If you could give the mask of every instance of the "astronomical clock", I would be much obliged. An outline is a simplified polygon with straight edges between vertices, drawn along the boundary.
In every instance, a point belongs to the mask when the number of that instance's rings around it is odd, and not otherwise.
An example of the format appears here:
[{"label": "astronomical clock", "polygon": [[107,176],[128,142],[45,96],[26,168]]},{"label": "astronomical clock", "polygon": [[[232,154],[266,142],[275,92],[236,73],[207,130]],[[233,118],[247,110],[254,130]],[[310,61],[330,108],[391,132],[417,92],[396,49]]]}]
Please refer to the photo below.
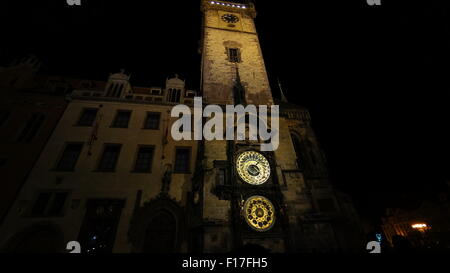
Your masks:
[{"label": "astronomical clock", "polygon": [[236,201],[231,203],[238,204],[235,208],[235,230],[239,230],[238,234],[241,243],[259,243],[258,240],[263,240],[268,237],[283,237],[283,217],[281,209],[283,202],[282,197],[276,176],[274,172],[275,161],[273,153],[269,152],[264,153],[259,151],[259,144],[255,145],[247,141],[246,143],[233,142],[232,152],[232,170],[235,186],[235,195]]}]

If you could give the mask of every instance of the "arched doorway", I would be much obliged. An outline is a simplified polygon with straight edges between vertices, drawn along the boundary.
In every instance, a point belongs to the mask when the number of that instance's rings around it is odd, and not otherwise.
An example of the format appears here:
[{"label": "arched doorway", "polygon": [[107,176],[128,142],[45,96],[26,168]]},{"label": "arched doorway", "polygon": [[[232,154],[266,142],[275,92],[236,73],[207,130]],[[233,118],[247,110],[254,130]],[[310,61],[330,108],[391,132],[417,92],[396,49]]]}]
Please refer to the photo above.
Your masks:
[{"label": "arched doorway", "polygon": [[142,252],[149,253],[172,253],[175,251],[176,237],[176,221],[173,215],[169,212],[165,210],[160,210],[156,214],[149,223],[146,231],[143,248]]}]

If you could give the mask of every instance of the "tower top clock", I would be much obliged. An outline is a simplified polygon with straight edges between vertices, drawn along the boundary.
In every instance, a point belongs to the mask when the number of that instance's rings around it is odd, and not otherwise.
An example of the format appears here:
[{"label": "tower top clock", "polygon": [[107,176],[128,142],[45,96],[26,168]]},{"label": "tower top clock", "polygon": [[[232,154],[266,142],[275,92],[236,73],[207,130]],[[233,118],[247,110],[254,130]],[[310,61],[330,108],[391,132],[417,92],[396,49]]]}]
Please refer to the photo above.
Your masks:
[{"label": "tower top clock", "polygon": [[[220,1],[204,0],[202,1],[202,5],[201,7],[203,12],[206,9],[214,9],[240,13],[244,13],[254,18],[256,17],[256,11],[254,6],[252,2],[246,1]],[[238,3],[240,2],[246,2],[244,3]]]}]

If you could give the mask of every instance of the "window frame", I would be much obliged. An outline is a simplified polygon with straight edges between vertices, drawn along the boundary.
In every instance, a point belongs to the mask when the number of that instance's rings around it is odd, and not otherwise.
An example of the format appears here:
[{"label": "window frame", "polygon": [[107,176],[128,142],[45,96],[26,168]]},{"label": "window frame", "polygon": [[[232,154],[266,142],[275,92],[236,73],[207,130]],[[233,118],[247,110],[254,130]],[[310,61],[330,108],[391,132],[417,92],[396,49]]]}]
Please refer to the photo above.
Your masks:
[{"label": "window frame", "polygon": [[[61,150],[55,165],[54,165],[53,169],[54,171],[63,172],[74,172],[76,168],[76,166],[83,151],[84,146],[84,142],[66,142],[63,149]],[[70,170],[68,169],[61,169],[59,166],[62,159],[66,150],[69,145],[81,145],[81,148],[75,161],[75,162]]]},{"label": "window frame", "polygon": [[[144,121],[143,128],[141,129],[148,130],[160,130],[161,122],[162,113],[160,112],[147,111],[146,114]],[[146,126],[147,124],[147,120],[151,114],[157,114],[158,116],[158,120],[157,127],[155,128],[150,128]]]},{"label": "window frame", "polygon": [[[237,47],[227,47],[227,51],[228,61],[232,63],[240,63],[242,62],[241,53],[241,49]],[[231,54],[232,50],[236,50],[236,55],[233,55]]]},{"label": "window frame", "polygon": [[[135,173],[152,173],[154,160],[155,154],[155,145],[138,145],[136,151],[134,158],[134,160],[131,173],[132,172]],[[150,161],[150,165],[148,170],[144,170],[138,169],[136,168],[139,156],[139,153],[142,148],[151,148],[152,150],[151,158]]]},{"label": "window frame", "polygon": [[[33,218],[60,218],[65,216],[68,207],[71,194],[71,191],[62,189],[60,190],[48,190],[42,189],[44,190],[39,190],[34,194],[33,201],[28,208],[25,216]],[[43,209],[43,213],[36,214],[32,213],[40,196],[45,193],[50,194],[50,196]],[[55,203],[56,195],[61,193],[66,194],[64,201],[58,213],[50,213]]]},{"label": "window frame", "polygon": [[[81,112],[75,125],[77,127],[90,127],[94,126],[95,122],[96,121],[99,110],[99,108],[89,107],[84,107]],[[81,118],[82,118],[84,113],[90,110],[95,110],[96,112],[91,124],[89,125],[80,124]]]},{"label": "window frame", "polygon": [[[190,146],[177,146],[176,145],[174,153],[175,151],[173,162],[173,173],[176,174],[189,174],[191,173],[191,169],[192,151],[192,147]],[[179,150],[188,150],[188,159],[187,170],[177,170],[177,151]]]},{"label": "window frame", "polygon": [[[110,127],[113,128],[125,129],[129,128],[130,123],[132,116],[132,110],[123,110],[120,109],[116,110],[116,113],[112,123]],[[117,126],[116,123],[120,113],[129,113],[129,118],[126,127]]]},{"label": "window frame", "polygon": [[[116,171],[123,145],[119,143],[105,143],[103,146],[103,148],[98,160],[96,170],[98,172],[112,173]],[[119,148],[116,159],[114,163],[114,168],[110,169],[102,168],[101,167],[105,153],[107,147],[115,147],[113,146],[119,147]]]}]

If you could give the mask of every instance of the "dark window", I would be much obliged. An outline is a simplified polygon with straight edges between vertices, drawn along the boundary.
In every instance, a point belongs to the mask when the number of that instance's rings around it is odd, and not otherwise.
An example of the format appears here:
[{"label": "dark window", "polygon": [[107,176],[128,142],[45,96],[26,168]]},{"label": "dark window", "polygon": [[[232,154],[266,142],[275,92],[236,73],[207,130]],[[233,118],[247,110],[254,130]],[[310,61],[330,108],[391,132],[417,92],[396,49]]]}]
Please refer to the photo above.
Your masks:
[{"label": "dark window", "polygon": [[67,144],[61,157],[56,168],[57,170],[62,171],[73,171],[74,168],[81,152],[83,144],[79,143],[73,143],[71,144]]},{"label": "dark window", "polygon": [[143,146],[139,147],[134,170],[136,172],[151,172],[151,170],[153,155],[154,147]]},{"label": "dark window", "polygon": [[153,89],[155,90],[151,90],[151,94],[154,95],[160,95],[160,90]]},{"label": "dark window", "polygon": [[227,184],[226,181],[226,170],[224,169],[218,169],[217,172],[217,181],[219,185],[223,185]]},{"label": "dark window", "polygon": [[113,144],[111,145],[106,145],[104,149],[102,157],[99,164],[98,170],[101,171],[114,171],[115,169],[119,154],[121,149],[121,145],[119,144]]},{"label": "dark window", "polygon": [[128,128],[129,121],[131,116],[131,111],[118,111],[112,127],[119,128]]},{"label": "dark window", "polygon": [[36,201],[35,202],[31,212],[31,216],[44,215],[46,207],[48,206],[52,193],[46,192],[42,193],[40,193]]},{"label": "dark window", "polygon": [[169,89],[168,96],[168,102],[171,102],[176,103],[180,102],[181,94],[181,90],[179,89]]},{"label": "dark window", "polygon": [[0,126],[3,126],[9,118],[11,114],[11,112],[9,111],[4,111],[0,112]]},{"label": "dark window", "polygon": [[295,152],[297,156],[297,165],[299,169],[303,169],[304,168],[303,163],[303,158],[301,150],[301,145],[299,140],[298,137],[293,134],[291,134],[291,138],[293,142]]},{"label": "dark window", "polygon": [[20,133],[17,139],[20,142],[25,140],[26,142],[30,142],[34,137],[45,119],[45,115],[42,113],[34,113],[30,118],[25,126]]},{"label": "dark window", "polygon": [[98,110],[99,109],[94,109],[90,108],[92,109],[83,109],[83,111],[79,120],[77,124],[79,126],[92,126],[95,120]]},{"label": "dark window", "polygon": [[232,62],[236,63],[241,61],[240,56],[240,50],[237,48],[228,48],[228,53],[229,61]]},{"label": "dark window", "polygon": [[160,119],[161,113],[157,112],[148,112],[147,115],[144,126],[144,129],[149,129],[158,130],[159,128]]},{"label": "dark window", "polygon": [[62,216],[63,214],[62,212],[68,196],[68,192],[41,192],[33,205],[31,212],[31,216],[41,216],[39,217],[48,216]]},{"label": "dark window", "polygon": [[179,173],[189,173],[190,169],[190,152],[191,152],[190,148],[177,148],[176,151],[175,163],[174,168],[174,172]]}]

